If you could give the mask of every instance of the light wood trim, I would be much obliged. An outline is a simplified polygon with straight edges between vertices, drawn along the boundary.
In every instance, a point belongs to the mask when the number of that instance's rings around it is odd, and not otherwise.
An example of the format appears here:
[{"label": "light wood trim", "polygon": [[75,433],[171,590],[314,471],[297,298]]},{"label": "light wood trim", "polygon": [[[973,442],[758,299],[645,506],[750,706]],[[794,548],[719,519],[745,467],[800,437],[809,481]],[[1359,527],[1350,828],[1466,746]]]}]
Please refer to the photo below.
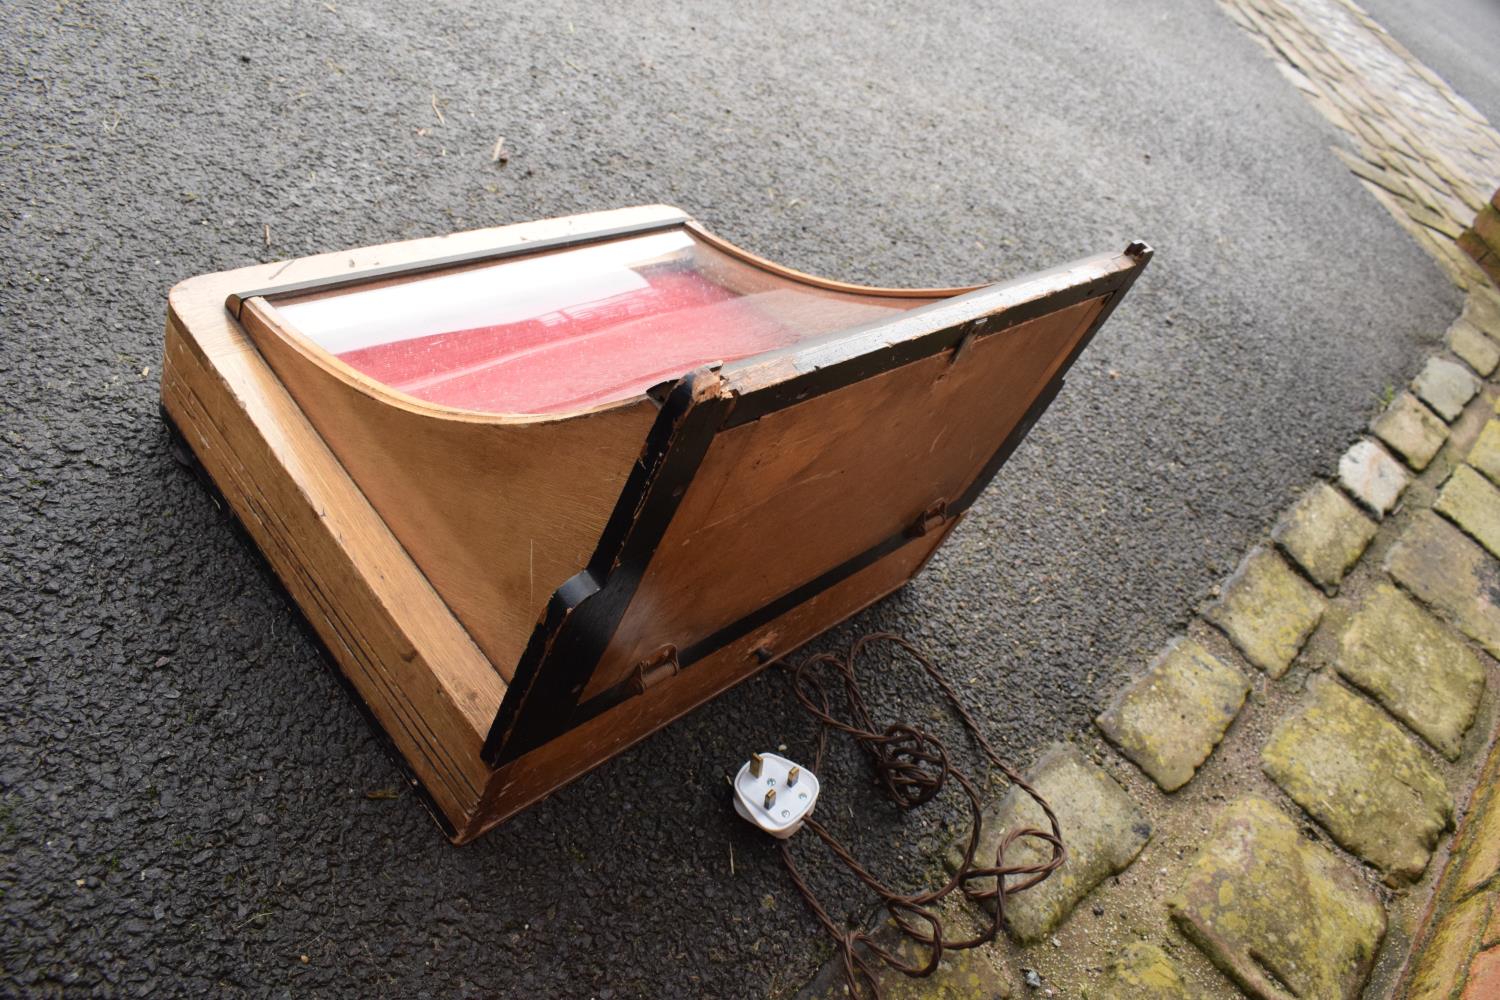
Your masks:
[{"label": "light wood trim", "polygon": [[210,286],[218,292],[221,305],[227,306],[231,298],[252,292],[275,296],[278,287],[292,288],[308,281],[339,278],[386,268],[473,253],[523,248],[528,244],[545,244],[556,240],[629,227],[646,227],[681,220],[685,214],[675,207],[658,204],[582,214],[559,218],[526,222],[311,255],[288,260],[248,266],[187,279],[176,287],[182,289]]},{"label": "light wood trim", "polygon": [[206,301],[177,294],[167,322],[162,402],[237,516],[442,811],[456,824],[473,808],[489,776],[478,752],[506,686],[333,457],[256,351],[230,323],[218,296]]}]

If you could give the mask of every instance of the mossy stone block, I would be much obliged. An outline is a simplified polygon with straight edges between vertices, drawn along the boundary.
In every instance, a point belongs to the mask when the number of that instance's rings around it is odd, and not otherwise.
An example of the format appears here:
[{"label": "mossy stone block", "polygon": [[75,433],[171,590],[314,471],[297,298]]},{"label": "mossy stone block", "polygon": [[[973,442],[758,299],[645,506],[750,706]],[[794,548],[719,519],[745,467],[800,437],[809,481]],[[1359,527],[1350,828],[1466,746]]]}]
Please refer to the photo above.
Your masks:
[{"label": "mossy stone block", "polygon": [[1485,671],[1477,655],[1452,630],[1390,584],[1381,583],[1365,596],[1341,631],[1334,666],[1341,676],[1363,690],[1452,761],[1459,757],[1462,737],[1474,720],[1485,684]]},{"label": "mossy stone block", "polygon": [[1354,1000],[1362,990],[1387,925],[1382,903],[1345,863],[1327,849],[1304,838],[1294,822],[1269,801],[1251,796],[1224,807],[1209,839],[1190,866],[1181,890],[1168,901],[1168,910],[1180,929],[1250,996],[1267,1000],[1288,1000],[1293,996]]},{"label": "mossy stone block", "polygon": [[1326,603],[1324,597],[1269,548],[1259,547],[1250,553],[1227,583],[1222,597],[1205,611],[1205,617],[1222,630],[1249,661],[1273,677],[1282,676],[1322,617]]},{"label": "mossy stone block", "polygon": [[1440,774],[1415,742],[1388,715],[1328,677],[1319,676],[1301,707],[1277,725],[1262,753],[1262,768],[1285,792],[1325,828],[1339,844],[1382,870],[1391,885],[1409,884],[1422,875],[1440,834],[1451,824],[1454,802]]},{"label": "mossy stone block", "polygon": [[1215,748],[1238,713],[1250,688],[1247,680],[1237,669],[1220,661],[1193,639],[1184,637],[1173,641],[1142,676],[1118,693],[1108,708],[1097,717],[1096,723],[1109,740],[1146,773],[1165,791],[1172,792],[1186,784]]}]

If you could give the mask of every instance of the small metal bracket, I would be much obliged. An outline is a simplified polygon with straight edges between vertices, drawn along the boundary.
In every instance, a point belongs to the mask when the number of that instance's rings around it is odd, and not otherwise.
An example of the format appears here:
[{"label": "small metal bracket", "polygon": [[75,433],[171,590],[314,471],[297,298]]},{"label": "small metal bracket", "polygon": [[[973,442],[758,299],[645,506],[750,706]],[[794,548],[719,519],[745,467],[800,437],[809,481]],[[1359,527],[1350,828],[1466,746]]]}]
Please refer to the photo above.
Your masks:
[{"label": "small metal bracket", "polygon": [[652,655],[635,666],[630,683],[633,693],[640,694],[661,681],[676,675],[681,669],[678,659],[677,646],[670,644],[663,646]]},{"label": "small metal bracket", "polygon": [[947,501],[939,498],[926,508],[923,512],[906,530],[906,535],[913,538],[924,536],[936,527],[948,520]]}]

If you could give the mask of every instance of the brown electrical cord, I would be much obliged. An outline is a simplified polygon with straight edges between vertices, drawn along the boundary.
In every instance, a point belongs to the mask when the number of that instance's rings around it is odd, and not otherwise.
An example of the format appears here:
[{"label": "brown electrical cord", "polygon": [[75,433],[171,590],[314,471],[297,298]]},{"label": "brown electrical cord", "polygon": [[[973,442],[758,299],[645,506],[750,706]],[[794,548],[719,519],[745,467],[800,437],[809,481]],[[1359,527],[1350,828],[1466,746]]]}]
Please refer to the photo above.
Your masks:
[{"label": "brown electrical cord", "polygon": [[[945,950],[967,950],[994,941],[1003,923],[1006,898],[1038,884],[1064,863],[1066,853],[1056,815],[1041,795],[999,757],[940,670],[907,639],[882,631],[857,638],[845,657],[826,653],[809,657],[795,666],[780,663],[790,674],[793,693],[819,724],[818,746],[813,771],[821,773],[829,729],[849,735],[870,755],[880,784],[900,808],[911,809],[934,798],[951,775],[968,797],[973,818],[961,865],[946,884],[935,890],[907,895],[895,892],[875,878],[811,815],[804,823],[863,883],[881,898],[897,928],[929,953],[925,962],[906,962],[863,930],[841,930],[803,879],[792,856],[789,839],[781,842],[781,853],[790,876],[812,911],[841,948],[850,995],[858,997],[862,980],[877,1000],[882,997],[871,956],[913,978],[930,975],[938,966]],[[937,686],[989,761],[1036,802],[1050,823],[1050,832],[1031,828],[1012,830],[1000,841],[993,867],[980,867],[974,862],[983,823],[980,797],[969,777],[951,765],[946,747],[938,738],[916,727],[897,723],[877,731],[855,677],[855,665],[866,646],[877,641],[894,643],[913,657]],[[989,924],[972,938],[948,940],[934,906],[960,887],[966,897],[977,902],[994,901]],[[1032,865],[1004,865],[1007,847],[1020,838],[1034,838],[1051,846],[1050,858]],[[830,666],[841,676],[850,722],[834,716],[828,690],[813,671]],[[995,879],[993,888],[974,885],[977,879]],[[1007,878],[1028,876],[1016,885],[1007,885]]]}]

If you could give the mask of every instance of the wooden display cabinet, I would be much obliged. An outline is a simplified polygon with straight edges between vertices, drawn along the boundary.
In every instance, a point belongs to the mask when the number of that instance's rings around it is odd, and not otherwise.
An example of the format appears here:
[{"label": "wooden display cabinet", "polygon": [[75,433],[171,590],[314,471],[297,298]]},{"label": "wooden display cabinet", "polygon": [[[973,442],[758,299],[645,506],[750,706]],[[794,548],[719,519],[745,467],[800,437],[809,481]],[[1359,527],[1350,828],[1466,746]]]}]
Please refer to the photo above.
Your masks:
[{"label": "wooden display cabinet", "polygon": [[457,234],[245,268],[186,280],[169,293],[162,407],[420,782],[453,841],[467,841],[900,586],[931,556],[1060,389],[1064,373],[1150,259],[1144,244],[987,287],[913,290],[864,288],[796,273],[728,245],[673,208],[651,206]]}]

